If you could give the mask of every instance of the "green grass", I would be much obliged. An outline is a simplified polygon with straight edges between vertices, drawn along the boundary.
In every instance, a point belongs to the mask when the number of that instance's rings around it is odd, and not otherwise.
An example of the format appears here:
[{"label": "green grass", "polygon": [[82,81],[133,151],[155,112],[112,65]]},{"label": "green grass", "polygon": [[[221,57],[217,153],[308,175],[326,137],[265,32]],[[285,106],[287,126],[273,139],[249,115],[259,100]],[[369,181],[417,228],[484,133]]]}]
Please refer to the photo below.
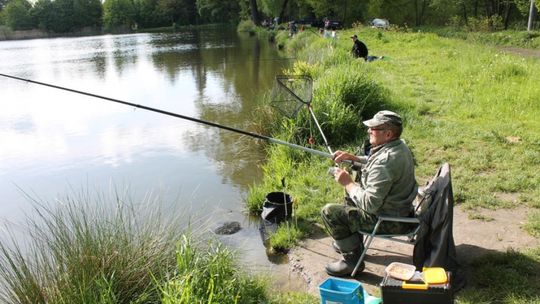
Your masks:
[{"label": "green grass", "polygon": [[[493,48],[440,37],[428,33],[380,32],[372,29],[358,28],[341,32],[337,43],[304,32],[283,42],[295,53],[299,61],[288,73],[311,75],[314,79],[313,108],[332,147],[350,149],[360,144],[365,132],[359,122],[384,107],[401,113],[405,120],[404,138],[412,148],[417,164],[417,174],[420,183],[432,175],[440,164],[446,161],[451,163],[456,200],[467,208],[510,208],[516,203],[502,200],[500,194],[516,194],[519,198],[517,204],[539,207],[540,199],[536,191],[540,176],[535,169],[540,163],[540,122],[537,118],[540,114],[540,85],[539,60],[531,58],[522,58],[502,53]],[[321,177],[325,174],[319,165],[324,162],[294,151],[280,151],[281,148],[269,148],[269,160],[264,169],[268,180],[277,176],[289,176],[297,180],[303,175],[315,175],[310,179],[326,181],[305,186],[314,189],[326,189],[328,180]],[[283,139],[305,144],[310,132],[317,132],[309,125],[309,117],[304,110],[293,120],[279,119],[281,127],[270,132]],[[366,64],[347,55],[351,43],[347,37],[356,32],[369,45],[371,54],[388,56],[393,59]],[[259,195],[275,185],[265,179],[261,185],[254,186],[265,190],[253,190]],[[303,196],[302,184],[291,194]],[[321,206],[320,197],[310,200]],[[303,160],[310,165],[296,164],[297,160]],[[257,201],[260,197],[256,195],[249,202]],[[278,34],[278,41],[282,41],[284,34]],[[315,136],[320,148],[320,137]]]},{"label": "green grass", "polygon": [[469,304],[470,303],[501,303],[510,304],[533,303],[540,303],[540,251],[538,249],[527,251],[523,253],[513,251],[509,251],[505,253],[489,253],[480,258],[476,259],[471,266],[471,277],[469,287],[459,294],[459,303]]},{"label": "green grass", "polygon": [[[531,235],[540,236],[540,194],[538,188],[540,177],[537,169],[540,161],[540,62],[537,58],[522,57],[506,54],[487,44],[503,45],[498,42],[488,42],[496,38],[474,39],[476,43],[443,37],[427,32],[382,31],[365,28],[356,28],[339,32],[337,42],[303,32],[291,39],[283,32],[276,35],[277,43],[296,56],[298,62],[286,73],[311,76],[314,80],[313,106],[333,149],[355,150],[365,137],[365,130],[359,123],[381,109],[390,109],[402,114],[405,124],[404,137],[415,155],[417,179],[420,184],[427,180],[444,161],[451,164],[454,195],[457,204],[470,211],[473,218],[480,208],[511,208],[521,205],[532,209],[524,227]],[[248,199],[248,207],[253,213],[259,212],[265,193],[281,190],[279,180],[284,176],[288,181],[287,191],[295,199],[299,236],[309,236],[313,226],[321,224],[319,212],[324,204],[339,201],[343,195],[342,189],[326,173],[331,161],[283,147],[268,146],[268,162],[263,167],[265,177],[261,183],[252,187]],[[473,276],[468,289],[459,298],[466,303],[538,303],[538,275],[526,269],[538,269],[538,250],[527,252],[494,253],[481,258],[472,265]],[[268,133],[281,139],[305,145],[310,133],[309,118],[305,112],[292,119],[285,119],[265,108],[265,121],[272,126]],[[384,56],[388,59],[367,63],[349,56],[351,34],[357,34],[368,45],[371,55]],[[288,244],[277,237],[270,241],[271,246]],[[315,136],[318,149],[325,150],[319,137]],[[493,263],[500,265],[494,273],[488,273]],[[515,279],[523,267],[523,278]],[[519,46],[517,42],[509,41],[508,45]],[[493,281],[488,280],[492,276],[499,276]]]},{"label": "green grass", "polygon": [[139,303],[293,303],[291,299],[303,298],[308,299],[307,295],[285,295],[271,293],[269,281],[240,270],[236,253],[200,233],[194,223],[185,218],[173,218],[162,216],[159,199],[149,199],[142,202],[134,202],[127,195],[116,193],[108,195],[81,192],[49,203],[34,199],[35,212],[27,220],[26,229],[14,230],[8,227],[3,231],[9,231],[0,244],[0,303],[102,303],[106,304]]},{"label": "green grass", "polygon": [[[540,94],[540,86],[536,85],[540,79],[539,60],[508,55],[483,45],[474,45],[458,40],[441,39],[431,34],[411,33],[402,38],[400,33],[386,33],[388,42],[382,42],[374,37],[370,43],[374,52],[383,52],[397,59],[371,65],[376,71],[377,81],[391,91],[392,99],[410,109],[409,115],[414,121],[407,121],[405,137],[410,142],[418,164],[418,172],[420,176],[428,175],[439,162],[448,161],[452,165],[454,186],[458,193],[459,202],[469,207],[484,207],[488,208],[511,207],[509,203],[496,198],[498,193],[514,193],[526,196],[535,191],[540,181],[540,176],[534,168],[538,165],[540,135],[537,131],[540,126],[540,106],[537,98]],[[520,199],[519,203],[537,205],[540,197],[529,197],[528,201]],[[408,41],[408,47],[400,47],[404,39]]]},{"label": "green grass", "polygon": [[262,280],[258,280],[241,271],[235,263],[235,257],[232,251],[219,244],[210,246],[207,250],[201,250],[200,247],[195,246],[190,238],[185,237],[178,246],[176,256],[177,268],[172,278],[159,286],[162,296],[161,303],[167,304],[210,303],[260,303],[266,300],[266,286]]},{"label": "green grass", "polygon": [[489,45],[511,47],[517,47],[533,49],[540,49],[540,31],[535,31],[530,32],[524,31],[516,31],[510,30],[490,32],[482,31],[484,32],[459,30],[450,27],[442,28],[437,28],[429,27],[427,28],[420,28],[416,30],[428,32],[432,32],[442,37],[462,39],[469,42]]}]

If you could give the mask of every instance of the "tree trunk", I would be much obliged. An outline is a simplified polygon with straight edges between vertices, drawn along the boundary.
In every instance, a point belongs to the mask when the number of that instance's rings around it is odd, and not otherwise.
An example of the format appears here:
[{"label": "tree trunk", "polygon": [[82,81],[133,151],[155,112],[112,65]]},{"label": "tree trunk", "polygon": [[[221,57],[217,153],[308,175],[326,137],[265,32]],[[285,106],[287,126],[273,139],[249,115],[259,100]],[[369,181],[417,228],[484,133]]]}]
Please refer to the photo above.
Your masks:
[{"label": "tree trunk", "polygon": [[468,25],[468,21],[467,12],[466,8],[465,1],[462,1],[461,4],[462,4],[463,14],[464,22],[467,27]]},{"label": "tree trunk", "polygon": [[421,14],[420,12],[419,20],[420,24],[419,25],[423,24],[423,21],[427,5],[430,0],[423,0],[422,3]]},{"label": "tree trunk", "polygon": [[474,17],[477,18],[478,16],[478,7],[479,5],[478,0],[475,0],[474,3]]},{"label": "tree trunk", "polygon": [[533,24],[534,20],[534,16],[535,10],[534,0],[531,0],[529,16],[528,21],[528,25],[527,29],[529,32],[532,31]]},{"label": "tree trunk", "polygon": [[347,20],[348,4],[349,1],[347,0],[345,0],[344,6],[342,20],[341,18],[342,24],[344,24],[349,20]]},{"label": "tree trunk", "polygon": [[284,0],[283,3],[280,14],[279,15],[280,20],[285,20],[284,17],[286,8],[288,4],[289,0]]},{"label": "tree trunk", "polygon": [[504,29],[507,30],[509,25],[510,13],[512,7],[512,3],[508,2],[507,1],[506,6],[504,20]]},{"label": "tree trunk", "polygon": [[255,0],[249,0],[249,5],[250,3],[252,21],[253,21],[255,25],[259,26],[260,24],[259,16],[258,11],[257,1]]},{"label": "tree trunk", "polygon": [[491,4],[489,0],[486,0],[485,3],[486,17],[488,17],[488,18],[492,16],[492,13]]},{"label": "tree trunk", "polygon": [[414,2],[415,18],[415,25],[418,26],[419,26],[419,19],[418,4],[418,0],[415,0]]}]

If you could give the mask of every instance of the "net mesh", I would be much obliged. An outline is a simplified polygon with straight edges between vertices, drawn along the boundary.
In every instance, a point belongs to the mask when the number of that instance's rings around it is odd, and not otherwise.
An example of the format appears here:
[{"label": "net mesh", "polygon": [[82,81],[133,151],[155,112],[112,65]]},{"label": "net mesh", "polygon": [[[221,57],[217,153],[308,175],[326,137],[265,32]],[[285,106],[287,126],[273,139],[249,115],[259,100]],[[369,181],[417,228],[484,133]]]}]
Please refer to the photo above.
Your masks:
[{"label": "net mesh", "polygon": [[278,75],[276,78],[276,82],[272,91],[272,98],[271,105],[274,107],[284,115],[290,118],[295,117],[300,109],[304,106],[309,106],[312,99],[312,80],[309,76],[286,75]]}]

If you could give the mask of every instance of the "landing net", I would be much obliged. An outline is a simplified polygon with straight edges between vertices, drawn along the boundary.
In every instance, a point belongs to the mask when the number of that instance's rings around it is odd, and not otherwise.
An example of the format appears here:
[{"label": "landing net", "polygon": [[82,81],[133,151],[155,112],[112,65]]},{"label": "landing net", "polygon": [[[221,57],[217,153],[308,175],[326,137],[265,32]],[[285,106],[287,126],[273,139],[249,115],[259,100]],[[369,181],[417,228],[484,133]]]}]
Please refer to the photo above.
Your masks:
[{"label": "landing net", "polygon": [[285,75],[276,75],[276,85],[273,87],[271,105],[283,114],[289,118],[294,118],[302,107],[310,105],[312,98],[312,80],[309,76]]}]

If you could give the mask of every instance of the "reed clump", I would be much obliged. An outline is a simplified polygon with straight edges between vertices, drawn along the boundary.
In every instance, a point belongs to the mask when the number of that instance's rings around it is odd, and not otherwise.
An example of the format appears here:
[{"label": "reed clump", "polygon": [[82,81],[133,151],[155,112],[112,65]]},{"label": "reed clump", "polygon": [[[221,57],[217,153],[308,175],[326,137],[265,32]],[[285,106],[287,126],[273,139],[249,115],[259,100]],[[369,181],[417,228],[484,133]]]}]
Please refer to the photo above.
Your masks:
[{"label": "reed clump", "polygon": [[161,281],[174,267],[174,245],[178,240],[179,227],[174,223],[163,218],[151,208],[153,202],[148,202],[142,209],[136,208],[136,204],[125,201],[125,197],[115,196],[108,198],[104,196],[92,197],[88,192],[64,197],[54,204],[50,204],[33,199],[34,209],[33,216],[27,218],[26,232],[22,237],[23,243],[12,234],[11,242],[0,242],[0,272],[4,287],[0,296],[3,303],[156,303],[159,299],[159,294],[152,276]]},{"label": "reed clump", "polygon": [[[0,243],[0,302],[5,303],[153,303],[254,303],[268,301],[266,281],[239,270],[234,252],[204,236],[190,220],[162,215],[159,199],[149,199],[142,202],[134,202],[128,196],[116,193],[109,195],[92,195],[85,192],[67,196],[52,203],[48,203],[33,199],[34,211],[27,219],[26,228],[22,231],[6,228],[10,237],[2,239]],[[203,218],[196,221],[203,228]]]},{"label": "reed clump", "polygon": [[238,265],[234,263],[235,257],[232,251],[219,244],[211,245],[204,251],[194,244],[192,239],[185,236],[177,247],[176,257],[177,266],[173,276],[159,287],[162,295],[162,303],[166,304],[171,303],[179,304],[198,303],[258,303],[266,301],[266,286],[262,280],[254,279],[247,274],[239,270]]}]

